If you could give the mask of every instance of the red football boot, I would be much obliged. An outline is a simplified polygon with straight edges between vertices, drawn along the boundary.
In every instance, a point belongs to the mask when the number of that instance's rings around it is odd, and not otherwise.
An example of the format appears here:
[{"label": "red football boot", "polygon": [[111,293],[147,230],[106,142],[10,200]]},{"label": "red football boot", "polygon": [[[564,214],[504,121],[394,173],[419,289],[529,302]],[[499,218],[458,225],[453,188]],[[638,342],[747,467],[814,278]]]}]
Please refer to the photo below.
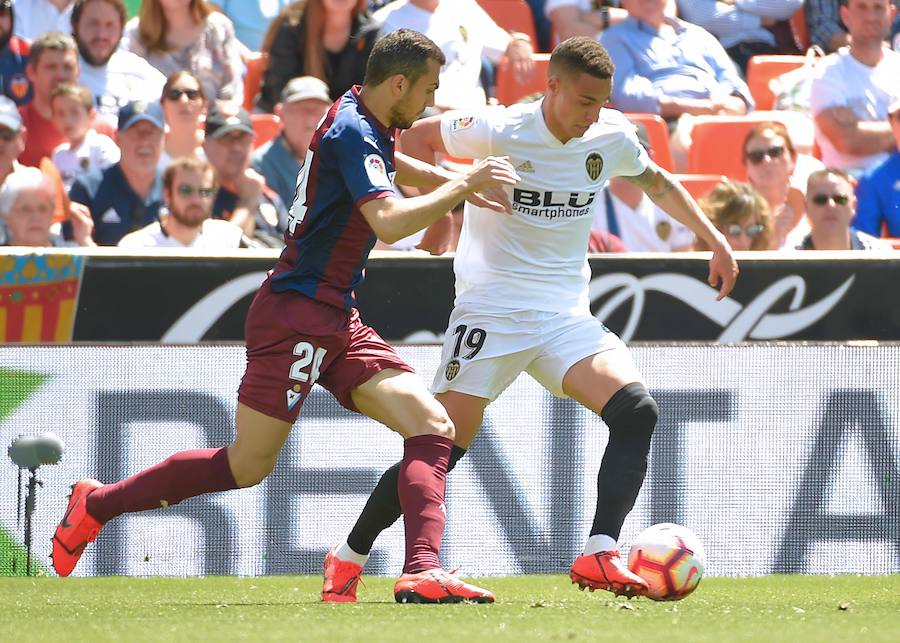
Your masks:
[{"label": "red football boot", "polygon": [[73,485],[66,511],[61,522],[57,528],[52,540],[52,563],[58,575],[64,577],[70,574],[79,560],[87,544],[94,541],[103,525],[86,512],[86,498],[93,491],[103,485],[99,482],[91,479],[85,479],[77,482]]},{"label": "red football boot", "polygon": [[399,603],[458,603],[463,602],[486,603],[493,603],[495,599],[494,595],[489,591],[464,582],[445,570],[438,568],[418,573],[406,573],[401,575],[394,587],[395,600]]},{"label": "red football boot", "polygon": [[591,554],[582,554],[577,557],[570,570],[570,577],[573,583],[577,584],[582,590],[587,588],[593,591],[597,589],[606,590],[618,595],[632,596],[641,595],[647,592],[649,587],[646,581],[629,570],[620,558],[618,551],[602,551]]},{"label": "red football boot", "polygon": [[362,566],[352,562],[339,559],[335,554],[334,547],[326,555],[324,561],[324,580],[322,592],[322,602],[356,602],[356,589],[362,575]]}]

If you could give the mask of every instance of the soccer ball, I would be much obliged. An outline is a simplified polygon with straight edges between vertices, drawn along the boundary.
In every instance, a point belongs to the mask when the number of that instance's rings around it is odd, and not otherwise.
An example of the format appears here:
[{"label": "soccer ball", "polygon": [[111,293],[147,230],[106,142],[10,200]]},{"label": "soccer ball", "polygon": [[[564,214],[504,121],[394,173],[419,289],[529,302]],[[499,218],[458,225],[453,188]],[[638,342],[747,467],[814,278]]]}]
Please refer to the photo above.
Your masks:
[{"label": "soccer ball", "polygon": [[631,548],[628,558],[628,569],[646,580],[650,588],[646,596],[656,601],[672,601],[682,599],[695,590],[703,576],[705,565],[705,553],[701,542],[690,530],[683,526],[671,523],[660,523],[647,528],[637,536]]}]

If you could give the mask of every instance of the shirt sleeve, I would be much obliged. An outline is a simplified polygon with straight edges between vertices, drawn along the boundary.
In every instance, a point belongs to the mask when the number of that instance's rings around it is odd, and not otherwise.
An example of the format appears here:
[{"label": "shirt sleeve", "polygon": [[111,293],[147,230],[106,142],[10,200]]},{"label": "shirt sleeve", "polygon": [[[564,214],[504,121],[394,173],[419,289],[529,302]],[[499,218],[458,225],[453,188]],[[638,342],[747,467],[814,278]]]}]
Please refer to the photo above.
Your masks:
[{"label": "shirt sleeve", "polygon": [[491,110],[486,109],[475,111],[454,110],[445,112],[441,119],[441,136],[448,153],[452,156],[459,158],[472,159],[482,159],[492,154],[492,135],[491,111],[500,111],[504,108],[495,108]]},{"label": "shirt sleeve", "polygon": [[635,128],[631,122],[619,112],[617,118],[621,120],[619,127],[622,132],[622,139],[620,148],[613,160],[613,169],[610,176],[621,176],[625,177],[638,176],[646,170],[650,163],[650,159],[646,151],[638,140]]},{"label": "shirt sleeve", "polygon": [[640,113],[659,113],[659,95],[650,79],[639,72],[638,65],[628,41],[628,33],[619,25],[601,32],[599,39],[615,62],[614,80],[611,98],[613,105],[622,111]]},{"label": "shirt sleeve", "polygon": [[844,104],[842,97],[847,94],[839,73],[828,73],[827,60],[818,66],[825,68],[821,71],[816,70],[810,89],[810,114],[815,117],[826,109]]},{"label": "shirt sleeve", "polygon": [[373,199],[395,195],[389,164],[380,150],[357,130],[345,129],[332,139],[336,155],[335,162],[345,185],[357,207]]},{"label": "shirt sleeve", "polygon": [[857,203],[856,213],[852,225],[855,229],[877,237],[881,235],[881,226],[883,218],[880,206],[875,182],[871,176],[867,174],[860,180],[856,189]]},{"label": "shirt sleeve", "polygon": [[472,24],[476,27],[479,39],[482,44],[484,53],[493,63],[499,63],[509,45],[511,35],[502,28],[476,3],[472,2],[470,7]]}]

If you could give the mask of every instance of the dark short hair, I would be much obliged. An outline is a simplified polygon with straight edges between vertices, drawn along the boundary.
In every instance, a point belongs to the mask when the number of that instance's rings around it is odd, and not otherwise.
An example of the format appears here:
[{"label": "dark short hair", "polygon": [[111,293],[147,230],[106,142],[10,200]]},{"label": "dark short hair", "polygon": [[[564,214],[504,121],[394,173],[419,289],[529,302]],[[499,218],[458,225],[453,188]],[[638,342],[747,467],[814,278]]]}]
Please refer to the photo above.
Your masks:
[{"label": "dark short hair", "polygon": [[127,20],[127,9],[123,0],[76,0],[73,6],[71,17],[71,22],[73,34],[76,30],[76,26],[86,5],[92,2],[102,1],[112,6],[118,13],[120,20],[120,26],[124,27]]},{"label": "dark short hair", "polygon": [[172,191],[176,171],[195,171],[203,174],[212,173],[215,178],[214,168],[207,160],[194,157],[181,157],[172,161],[165,169],[163,175],[163,186],[166,191]]},{"label": "dark short hair", "polygon": [[549,63],[550,74],[565,75],[584,73],[603,79],[609,79],[613,77],[615,67],[606,49],[599,42],[592,38],[579,36],[570,38],[559,44],[552,52]]},{"label": "dark short hair", "polygon": [[407,29],[399,29],[378,40],[372,50],[368,60],[364,84],[375,87],[394,75],[402,75],[414,82],[427,71],[427,61],[432,60],[443,66],[446,61],[444,54],[436,44],[421,33]]},{"label": "dark short hair", "polygon": [[40,58],[45,51],[55,51],[63,53],[70,51],[77,52],[77,45],[72,37],[59,31],[48,31],[38,36],[33,42],[30,51],[28,63],[33,69],[36,69]]},{"label": "dark short hair", "polygon": [[165,99],[169,91],[174,85],[177,82],[184,77],[192,78],[197,84],[201,94],[202,99],[204,103],[208,103],[206,96],[203,92],[202,80],[192,71],[183,69],[174,72],[168,76],[161,93],[161,101]]}]

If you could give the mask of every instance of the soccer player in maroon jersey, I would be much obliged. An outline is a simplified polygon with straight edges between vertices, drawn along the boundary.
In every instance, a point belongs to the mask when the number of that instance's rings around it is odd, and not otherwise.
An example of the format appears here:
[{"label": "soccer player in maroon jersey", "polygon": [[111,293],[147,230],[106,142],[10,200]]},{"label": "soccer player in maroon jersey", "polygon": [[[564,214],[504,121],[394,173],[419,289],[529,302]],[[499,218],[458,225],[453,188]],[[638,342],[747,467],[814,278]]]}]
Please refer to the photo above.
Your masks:
[{"label": "soccer player in maroon jersey", "polygon": [[[426,36],[403,29],[381,39],[372,50],[363,86],[350,89],[330,109],[313,138],[299,181],[280,260],[257,294],[246,318],[247,368],[239,389],[235,440],[229,447],[185,451],[113,485],[85,479],[75,483],[65,514],[53,538],[53,566],[62,577],[70,574],[88,543],[94,540],[105,523],[121,514],[165,507],[196,495],[256,485],[269,474],[310,389],[316,382],[330,391],[342,405],[385,424],[405,438],[398,488],[406,523],[406,562],[394,591],[398,602],[493,602],[492,593],[461,581],[441,568],[438,557],[445,517],[442,507],[447,467],[455,431],[447,413],[391,347],[359,319],[353,292],[363,279],[363,266],[377,238],[390,243],[432,224],[464,198],[504,213],[512,208],[497,186],[516,184],[518,177],[507,159],[489,157],[459,176],[393,152],[397,128],[408,128],[427,105],[431,107],[444,55]],[[398,199],[393,183],[435,189],[424,196]],[[326,587],[324,591],[340,601],[342,587]]]}]

